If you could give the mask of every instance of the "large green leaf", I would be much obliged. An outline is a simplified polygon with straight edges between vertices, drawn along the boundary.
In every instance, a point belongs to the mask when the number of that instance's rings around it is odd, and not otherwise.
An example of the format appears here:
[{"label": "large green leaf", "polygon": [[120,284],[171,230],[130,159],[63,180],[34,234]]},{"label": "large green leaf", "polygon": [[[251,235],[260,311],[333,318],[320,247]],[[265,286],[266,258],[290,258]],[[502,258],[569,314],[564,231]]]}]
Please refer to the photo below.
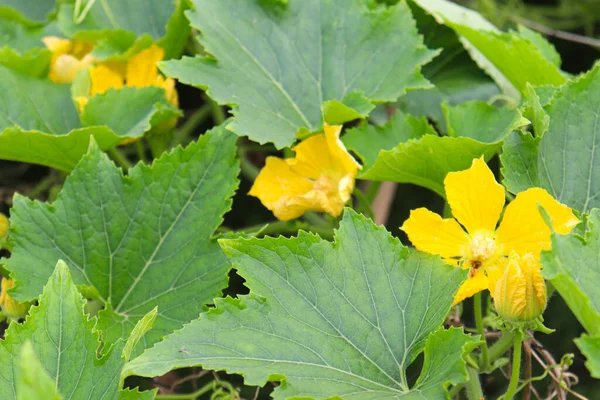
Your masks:
[{"label": "large green leaf", "polygon": [[[444,264],[439,258],[409,250],[382,228],[347,208],[334,244],[302,231],[297,238],[278,238],[222,240],[221,245],[250,288],[251,294],[240,299],[218,299],[217,307],[156,345],[128,364],[125,375],[158,376],[173,368],[201,365],[205,368],[220,369],[244,374],[246,384],[263,385],[268,380],[283,381],[273,394],[275,399],[300,398],[389,399],[412,398],[432,399],[444,397],[445,387],[466,380],[463,355],[477,345],[477,340],[464,334],[458,329],[443,330],[441,325],[451,305],[454,294],[465,277],[464,271]],[[406,369],[425,348],[423,372],[411,389],[407,382]]]},{"label": "large green leaf", "polygon": [[445,132],[444,119],[441,104],[446,102],[452,105],[460,104],[472,100],[478,100],[487,101],[494,96],[500,93],[499,88],[490,77],[477,66],[464,48],[457,35],[453,30],[436,22],[434,18],[422,9],[411,2],[411,9],[415,18],[419,32],[423,35],[425,45],[432,49],[442,49],[441,53],[434,60],[423,67],[423,75],[436,87],[410,91],[399,99],[398,104],[404,110],[414,115],[429,117],[438,123],[438,128]]},{"label": "large green leaf", "polygon": [[[6,331],[5,340],[0,341],[0,398],[5,399],[57,399],[59,395],[67,399],[121,399],[119,391],[121,370],[125,362],[122,353],[125,341],[120,341],[110,348],[105,343],[102,358],[97,357],[100,343],[94,319],[89,319],[83,310],[84,300],[71,279],[68,267],[60,260],[39,298],[39,305],[33,307],[23,324],[12,323]],[[134,391],[139,399],[146,395]],[[35,392],[44,396],[34,396]]]},{"label": "large green leaf", "polygon": [[11,258],[6,260],[7,267],[16,280],[15,297],[22,300],[35,297],[52,271],[49,267],[59,259],[67,261],[76,284],[85,286],[88,294],[97,298],[107,306],[100,314],[99,325],[109,343],[128,335],[135,323],[150,310],[158,306],[159,314],[153,330],[145,339],[151,344],[196,317],[207,303],[211,303],[225,285],[228,262],[212,235],[231,205],[230,198],[237,186],[238,163],[235,158],[236,136],[218,127],[185,149],[179,148],[155,161],[152,167],[140,164],[131,169],[127,177],[93,144],[67,180],[57,200],[53,204],[37,203],[17,194],[11,214]]},{"label": "large green leaf", "polygon": [[141,88],[124,88],[118,91],[110,90],[106,93],[91,98],[82,116],[83,125],[72,100],[69,86],[23,75],[4,67],[0,66],[0,90],[3,94],[0,98],[0,158],[40,164],[67,171],[71,170],[88,148],[89,138],[93,135],[101,149],[108,149],[130,138],[140,137],[153,126],[167,118],[177,115],[175,110],[168,105],[163,89],[153,87]]},{"label": "large green leaf", "polygon": [[161,47],[165,49],[167,58],[178,57],[182,51],[190,31],[189,24],[182,13],[190,6],[188,0],[102,0],[94,3],[87,13],[83,13],[84,6],[80,11],[80,21],[75,21],[75,5],[71,3],[61,5],[58,17],[58,25],[67,36],[97,41],[103,52],[109,51],[122,52],[132,45],[137,38],[144,36],[158,42]]},{"label": "large green leaf", "polygon": [[441,196],[445,196],[443,181],[448,172],[468,169],[473,159],[483,156],[489,160],[500,148],[503,140],[510,131],[529,122],[522,118],[518,110],[502,109],[498,110],[484,103],[472,102],[453,107],[444,105],[446,124],[452,137],[438,136],[425,121],[399,111],[389,123],[381,127],[376,127],[365,124],[348,132],[343,139],[348,148],[358,154],[363,161],[364,167],[358,178],[380,181],[392,181],[417,184],[433,190]]},{"label": "large green leaf", "polygon": [[558,200],[583,213],[600,206],[600,165],[597,161],[600,157],[600,147],[598,143],[600,136],[599,112],[600,108],[600,65],[577,80],[571,81],[555,92],[550,104],[543,108],[550,119],[545,121],[541,116],[537,124],[547,131],[535,132],[538,137],[534,138],[528,134],[514,133],[506,143],[501,159],[503,166],[504,184],[512,193],[517,193],[529,187],[541,187],[545,189]]},{"label": "large green leaf", "polygon": [[593,209],[587,219],[587,231],[583,237],[574,233],[568,236],[552,235],[552,250],[543,253],[541,258],[544,276],[549,279],[560,294],[565,300],[571,310],[584,327],[590,336],[585,335],[576,341],[582,351],[589,359],[588,367],[594,376],[600,378],[600,292],[598,288],[600,284],[600,261],[598,257],[600,250],[600,209]]},{"label": "large green leaf", "polygon": [[325,105],[339,123],[342,115],[352,119],[371,110],[366,105],[372,102],[394,101],[409,89],[429,86],[419,71],[420,66],[430,60],[435,53],[426,49],[423,45],[408,7],[404,2],[385,10],[368,10],[360,0],[339,1],[327,0],[289,0],[285,6],[257,0],[194,0],[195,10],[187,13],[192,26],[202,31],[201,43],[212,57],[184,58],[178,61],[165,62],[160,66],[163,72],[185,83],[207,89],[210,96],[220,103],[232,105],[236,118],[227,128],[258,142],[273,142],[279,148],[291,145],[299,132],[319,130],[323,121],[321,106]]},{"label": "large green leaf", "polygon": [[460,35],[461,41],[475,62],[495,80],[505,94],[518,100],[525,91],[527,82],[533,85],[553,85],[557,86],[563,84],[566,80],[557,65],[546,57],[549,53],[548,44],[541,49],[536,46],[544,39],[536,36],[532,42],[530,33],[520,34],[516,32],[503,33],[499,31],[477,13],[452,3],[446,0],[412,0],[436,18],[438,22],[446,25]]}]

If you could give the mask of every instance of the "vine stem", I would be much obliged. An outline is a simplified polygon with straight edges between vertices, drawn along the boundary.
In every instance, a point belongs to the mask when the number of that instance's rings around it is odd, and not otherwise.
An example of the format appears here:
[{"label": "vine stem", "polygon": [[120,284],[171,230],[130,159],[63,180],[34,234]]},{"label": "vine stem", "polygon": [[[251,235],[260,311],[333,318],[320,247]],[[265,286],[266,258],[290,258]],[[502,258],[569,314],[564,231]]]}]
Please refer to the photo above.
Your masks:
[{"label": "vine stem", "polygon": [[523,340],[522,333],[516,333],[514,340],[514,347],[513,356],[512,371],[510,383],[506,393],[502,400],[512,400],[516,393],[520,375],[521,358],[522,340]]},{"label": "vine stem", "polygon": [[482,338],[483,342],[481,346],[481,355],[480,370],[483,371],[487,370],[489,362],[489,356],[487,342],[485,337],[485,333],[483,323],[482,298],[481,292],[477,292],[474,297],[474,312],[476,324],[476,328],[478,333]]}]

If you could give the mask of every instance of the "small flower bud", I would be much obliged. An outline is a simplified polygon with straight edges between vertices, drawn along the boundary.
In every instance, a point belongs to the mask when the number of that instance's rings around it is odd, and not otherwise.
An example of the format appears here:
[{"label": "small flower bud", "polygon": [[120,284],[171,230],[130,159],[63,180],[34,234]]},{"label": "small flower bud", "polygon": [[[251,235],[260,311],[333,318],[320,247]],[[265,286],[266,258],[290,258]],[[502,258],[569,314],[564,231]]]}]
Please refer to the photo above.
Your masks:
[{"label": "small flower bud", "polygon": [[8,290],[14,286],[14,281],[11,279],[3,277],[1,281],[0,304],[4,315],[12,319],[18,319],[24,317],[27,313],[31,303],[21,303],[15,300],[8,294]]},{"label": "small flower bud", "polygon": [[545,309],[547,301],[545,282],[541,274],[541,266],[531,253],[520,256],[513,251],[508,259],[508,263],[502,275],[498,281],[494,293],[494,305],[498,314],[507,322],[516,323],[523,323],[532,321],[542,314]]}]

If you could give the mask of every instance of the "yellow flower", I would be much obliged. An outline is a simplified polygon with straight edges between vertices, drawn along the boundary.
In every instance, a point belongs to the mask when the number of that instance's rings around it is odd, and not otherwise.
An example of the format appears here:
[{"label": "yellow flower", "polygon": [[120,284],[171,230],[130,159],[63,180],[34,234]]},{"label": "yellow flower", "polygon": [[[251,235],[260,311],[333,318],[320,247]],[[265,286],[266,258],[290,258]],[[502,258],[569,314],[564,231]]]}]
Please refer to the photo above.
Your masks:
[{"label": "yellow flower", "polygon": [[296,218],[309,210],[328,213],[334,216],[338,216],[349,199],[354,188],[354,180],[358,170],[362,168],[348,152],[339,138],[342,126],[330,126],[326,124],[324,128],[324,134],[312,136],[293,148],[296,153],[296,158],[281,159],[276,157],[268,157],[265,166],[257,177],[249,194],[259,198],[264,205],[280,220],[288,220]]},{"label": "yellow flower", "polygon": [[94,60],[93,56],[89,53],[93,50],[93,44],[86,42],[75,40],[71,40],[51,36],[42,38],[43,42],[52,53],[50,64],[49,77],[52,81],[59,83],[71,83],[78,72],[91,64]]},{"label": "yellow flower", "polygon": [[14,281],[11,279],[3,277],[1,281],[0,306],[4,314],[8,317],[13,319],[17,319],[21,318],[25,316],[30,306],[30,303],[21,303],[11,298],[7,291],[14,286]]},{"label": "yellow flower", "polygon": [[[89,97],[101,94],[112,88],[119,89],[125,86],[134,87],[145,87],[154,86],[161,87],[165,90],[166,98],[173,106],[178,107],[178,97],[175,88],[175,80],[168,78],[164,78],[158,71],[157,63],[163,59],[164,55],[164,50],[155,44],[131,57],[126,64],[114,62],[104,62],[96,66],[90,68],[90,90]],[[75,99],[80,109],[83,109],[87,103],[88,96],[80,96]]]},{"label": "yellow flower", "polygon": [[532,188],[518,194],[506,208],[500,226],[495,229],[505,204],[505,195],[504,188],[496,182],[493,173],[482,159],[474,159],[470,169],[449,173],[444,181],[447,200],[456,219],[443,219],[438,215],[424,208],[412,210],[409,218],[402,227],[415,247],[424,252],[440,255],[449,263],[471,269],[468,278],[455,296],[454,305],[482,290],[488,289],[493,297],[496,284],[503,272],[502,266],[506,264],[506,257],[513,251],[522,256],[530,252],[537,261],[541,251],[550,249],[551,230],[547,225],[538,209],[538,205],[542,206],[550,217],[554,231],[560,234],[567,234],[579,221],[568,207],[558,202],[542,188]]},{"label": "yellow flower", "polygon": [[7,218],[4,214],[0,213],[0,242],[8,236],[9,228],[9,222]]},{"label": "yellow flower", "polygon": [[529,322],[533,320],[543,313],[547,304],[546,285],[541,273],[541,265],[530,252],[520,257],[516,252],[511,252],[504,272],[496,284],[494,298],[494,303],[496,310],[500,317],[509,322],[518,323]]}]

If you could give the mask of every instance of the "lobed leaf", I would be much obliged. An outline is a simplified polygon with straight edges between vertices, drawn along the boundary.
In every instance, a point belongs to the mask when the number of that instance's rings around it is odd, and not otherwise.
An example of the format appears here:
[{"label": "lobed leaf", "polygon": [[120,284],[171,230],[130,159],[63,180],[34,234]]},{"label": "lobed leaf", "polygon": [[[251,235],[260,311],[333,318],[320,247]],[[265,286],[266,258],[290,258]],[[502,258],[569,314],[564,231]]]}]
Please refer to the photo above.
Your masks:
[{"label": "lobed leaf", "polygon": [[[436,257],[409,250],[386,231],[347,208],[333,244],[301,231],[296,239],[277,238],[221,240],[221,246],[244,279],[252,294],[236,299],[217,299],[216,307],[127,364],[125,375],[157,376],[175,368],[200,365],[205,368],[220,369],[243,374],[247,385],[264,385],[266,381],[282,381],[273,394],[274,399],[300,398],[389,399],[412,398],[442,398],[449,383],[461,383],[467,378],[463,355],[479,343],[455,327],[445,331],[441,325],[452,303],[454,294],[465,277],[465,271],[449,266]],[[411,389],[407,384],[406,369],[425,348],[424,370]]]},{"label": "lobed leaf", "polygon": [[197,316],[206,304],[219,295],[226,282],[226,273],[230,265],[212,235],[222,220],[222,216],[231,206],[231,197],[237,186],[238,162],[235,158],[235,136],[218,127],[185,149],[179,148],[155,161],[152,167],[140,164],[131,169],[127,177],[93,144],[68,178],[57,200],[52,204],[41,203],[16,195],[11,213],[10,243],[13,255],[5,262],[16,282],[13,296],[21,300],[34,298],[52,271],[47,267],[60,259],[66,260],[76,284],[91,288],[106,309],[100,312],[98,325],[108,343],[128,337],[137,321],[158,305],[158,313],[153,331],[144,337],[143,346],[153,343]]},{"label": "lobed leaf", "polygon": [[550,102],[541,112],[539,103],[535,138],[528,134],[513,133],[506,142],[501,159],[503,167],[504,183],[510,192],[517,193],[529,187],[540,187],[545,189],[559,201],[583,213],[600,206],[600,164],[594,161],[599,158],[600,123],[598,124],[600,105],[600,66],[596,65],[592,70],[578,79],[567,83],[555,92]]},{"label": "lobed leaf", "polygon": [[83,311],[84,301],[71,278],[68,267],[60,260],[39,298],[39,305],[32,308],[23,324],[12,323],[6,331],[5,340],[0,341],[0,396],[4,399],[60,398],[93,399],[119,399],[120,373],[125,361],[120,355],[125,341],[120,341],[108,350],[105,343],[104,354],[98,359],[97,354],[100,342],[94,327],[95,321],[87,316]]},{"label": "lobed leaf", "polygon": [[[420,67],[437,54],[424,48],[408,6],[403,2],[384,10],[368,10],[360,0],[343,2],[328,0],[290,0],[284,5],[256,0],[194,0],[195,10],[186,12],[192,26],[201,31],[200,42],[211,56],[191,58],[161,63],[163,73],[184,83],[207,89],[209,95],[219,103],[231,105],[236,118],[227,128],[260,143],[272,142],[279,148],[290,146],[299,134],[319,130],[323,124],[322,107],[327,101],[336,100],[357,112],[335,110],[333,119],[339,123],[370,111],[370,107],[365,107],[365,99],[371,102],[394,101],[409,89],[430,86],[420,73]],[[357,97],[361,100],[355,109]]]},{"label": "lobed leaf", "polygon": [[600,284],[600,261],[598,257],[600,250],[600,209],[593,209],[587,218],[587,231],[583,237],[573,233],[566,236],[554,234],[552,238],[552,251],[542,252],[543,276],[550,281],[563,298],[571,310],[589,334],[576,339],[576,343],[588,359],[587,366],[593,376],[600,378],[600,293],[597,289]]}]

